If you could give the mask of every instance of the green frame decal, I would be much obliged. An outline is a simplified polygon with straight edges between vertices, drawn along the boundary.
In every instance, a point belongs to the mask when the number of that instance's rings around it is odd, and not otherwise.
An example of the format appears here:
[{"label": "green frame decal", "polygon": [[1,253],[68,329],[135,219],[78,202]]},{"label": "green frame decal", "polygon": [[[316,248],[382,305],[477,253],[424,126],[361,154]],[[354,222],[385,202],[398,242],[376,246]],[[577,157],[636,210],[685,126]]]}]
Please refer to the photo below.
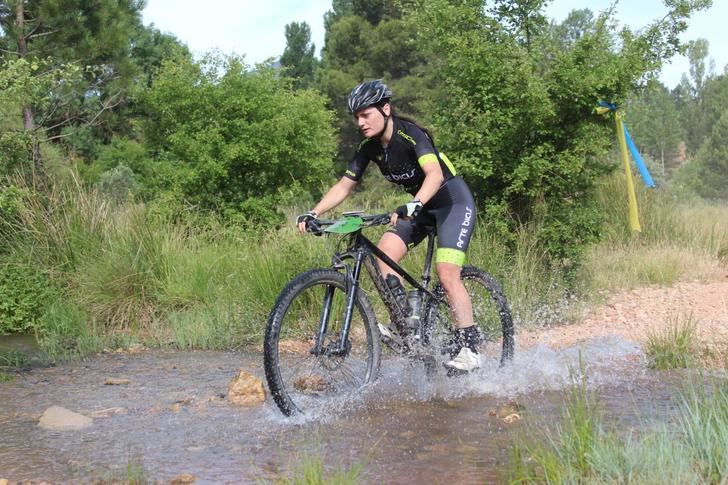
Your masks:
[{"label": "green frame decal", "polygon": [[337,233],[342,234],[346,234],[355,232],[361,229],[363,222],[362,218],[357,216],[348,216],[341,219],[332,225],[323,230],[326,232]]}]

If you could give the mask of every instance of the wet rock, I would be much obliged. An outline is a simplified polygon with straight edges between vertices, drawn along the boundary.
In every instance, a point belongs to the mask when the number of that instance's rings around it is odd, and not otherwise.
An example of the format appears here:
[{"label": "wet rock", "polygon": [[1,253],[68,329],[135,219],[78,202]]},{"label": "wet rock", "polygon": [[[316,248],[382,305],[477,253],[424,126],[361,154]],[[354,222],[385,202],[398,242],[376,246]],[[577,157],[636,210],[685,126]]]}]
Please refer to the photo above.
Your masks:
[{"label": "wet rock", "polygon": [[251,374],[251,373],[241,369],[229,385],[227,398],[231,403],[242,406],[252,406],[262,404],[265,400],[265,392],[262,381]]},{"label": "wet rock", "polygon": [[293,384],[295,389],[301,392],[308,393],[314,393],[326,391],[328,384],[324,378],[320,376],[312,375],[308,375],[306,376],[302,376],[296,379]]},{"label": "wet rock", "polygon": [[107,378],[105,382],[105,385],[127,385],[131,383],[132,382],[128,379],[124,378]]},{"label": "wet rock", "polygon": [[521,419],[520,415],[516,413],[513,413],[509,415],[504,417],[503,420],[505,423],[510,424],[520,420]]},{"label": "wet rock", "polygon": [[196,479],[195,475],[189,474],[183,474],[174,478],[170,481],[170,485],[178,485],[195,483]]},{"label": "wet rock", "polygon": [[62,431],[71,430],[79,430],[89,427],[93,422],[92,418],[74,412],[59,406],[52,406],[44,412],[39,421],[38,425],[45,429]]},{"label": "wet rock", "polygon": [[9,483],[10,482],[6,479],[0,479],[0,485],[8,485]]},{"label": "wet rock", "polygon": [[516,401],[512,400],[493,409],[488,412],[489,416],[498,417],[502,419],[512,414],[516,414],[521,412],[525,410],[525,407]]}]

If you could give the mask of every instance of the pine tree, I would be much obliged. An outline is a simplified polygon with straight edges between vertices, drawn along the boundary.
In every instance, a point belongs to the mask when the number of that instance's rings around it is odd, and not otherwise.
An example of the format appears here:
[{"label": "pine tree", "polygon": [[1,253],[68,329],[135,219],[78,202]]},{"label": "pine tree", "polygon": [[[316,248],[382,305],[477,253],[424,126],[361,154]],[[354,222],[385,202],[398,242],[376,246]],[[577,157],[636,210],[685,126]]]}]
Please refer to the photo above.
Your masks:
[{"label": "pine tree", "polygon": [[286,47],[280,59],[280,63],[286,69],[286,74],[293,79],[293,84],[295,88],[303,88],[307,87],[312,83],[315,69],[316,68],[315,45],[311,43],[311,33],[309,25],[305,22],[293,22],[285,26],[285,34],[287,42]]},{"label": "pine tree", "polygon": [[93,113],[87,119],[97,119],[99,112],[110,109],[122,100],[122,94],[132,79],[135,67],[129,53],[131,33],[141,24],[140,15],[144,0],[97,0],[91,3],[83,0],[0,0],[0,54],[3,60],[25,59],[45,62],[48,69],[59,69],[66,63],[77,63],[84,68],[86,86],[77,90],[74,96],[55,99],[44,112],[39,112],[38,107],[25,103],[22,108],[23,127],[33,140],[32,156],[37,173],[44,173],[43,161],[40,155],[39,141],[61,136],[61,127],[80,120],[89,108]]}]

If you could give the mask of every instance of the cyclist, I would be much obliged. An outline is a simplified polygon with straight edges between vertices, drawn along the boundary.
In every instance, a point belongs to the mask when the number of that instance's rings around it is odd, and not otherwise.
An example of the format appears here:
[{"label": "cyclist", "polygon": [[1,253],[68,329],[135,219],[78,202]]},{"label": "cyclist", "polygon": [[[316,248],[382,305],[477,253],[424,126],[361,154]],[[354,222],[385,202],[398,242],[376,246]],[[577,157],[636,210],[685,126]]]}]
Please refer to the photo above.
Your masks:
[{"label": "cyclist", "polygon": [[[460,278],[460,273],[475,223],[475,204],[470,190],[446,156],[437,150],[429,133],[409,119],[395,115],[391,102],[394,93],[380,79],[361,83],[352,90],[348,97],[348,107],[365,139],[360,144],[344,175],[323,197],[315,208],[297,217],[297,226],[304,233],[309,222],[337,206],[350,195],[370,162],[376,163],[386,179],[402,186],[414,198],[393,212],[391,218],[392,228],[382,236],[377,246],[394,261],[398,263],[408,251],[426,237],[424,226],[436,224],[439,242],[436,254],[436,266],[439,279],[446,292],[457,328],[452,359],[445,364],[448,368],[471,372],[480,366],[478,348],[481,338],[478,328],[474,323],[471,300]],[[377,260],[383,276],[395,274],[383,261]],[[380,330],[384,336],[392,337],[391,329],[380,324]]]}]

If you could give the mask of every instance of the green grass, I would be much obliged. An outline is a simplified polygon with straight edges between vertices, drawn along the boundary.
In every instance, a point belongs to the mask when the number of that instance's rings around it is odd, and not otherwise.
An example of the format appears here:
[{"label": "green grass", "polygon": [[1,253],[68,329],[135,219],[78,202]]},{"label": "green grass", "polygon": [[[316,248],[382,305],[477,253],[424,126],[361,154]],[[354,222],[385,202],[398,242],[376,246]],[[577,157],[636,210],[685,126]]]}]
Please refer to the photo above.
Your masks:
[{"label": "green grass", "polygon": [[13,349],[0,349],[0,368],[4,367],[11,368],[19,368],[26,367],[30,362],[30,358],[23,352]]},{"label": "green grass", "polygon": [[[285,284],[302,270],[329,265],[332,252],[338,247],[340,238],[301,236],[292,225],[295,215],[311,207],[291,207],[282,209],[289,224],[279,229],[226,224],[211,215],[193,213],[171,216],[169,212],[141,204],[111,204],[94,191],[83,187],[72,177],[66,177],[69,183],[42,196],[27,190],[18,219],[0,242],[12,258],[39,270],[57,290],[58,296],[47,299],[43,315],[34,326],[42,347],[53,357],[63,358],[84,355],[128,340],[187,349],[224,349],[259,343],[270,307]],[[485,221],[479,221],[468,252],[468,262],[489,271],[502,283],[518,326],[554,325],[574,320],[582,305],[572,292],[575,287],[586,303],[600,291],[650,284],[668,285],[685,278],[708,278],[728,257],[728,209],[692,202],[688,206],[658,192],[639,192],[644,231],[636,237],[626,229],[626,204],[618,195],[623,188],[617,175],[604,181],[601,203],[607,220],[604,241],[589,251],[575,284],[567,284],[560,272],[549,270],[549,261],[533,227],[523,226],[515,236],[514,247],[507,247]],[[369,182],[366,191],[357,192],[335,212],[353,209],[384,213],[409,198],[386,184]],[[403,265],[417,276],[421,271],[425,250],[423,244],[411,252]],[[385,228],[375,228],[368,233],[376,241]]]},{"label": "green grass", "polygon": [[521,439],[512,447],[508,483],[566,483],[613,484],[617,483],[646,484],[678,483],[721,484],[728,480],[728,384],[723,378],[708,385],[693,384],[684,391],[677,423],[659,425],[641,435],[605,431],[596,402],[588,393],[583,381],[575,385],[567,402],[560,424],[546,433]]},{"label": "green grass", "polygon": [[305,456],[294,466],[290,477],[283,477],[276,482],[282,485],[355,485],[360,483],[360,476],[363,466],[358,464],[348,468],[341,467],[331,470],[327,469],[321,456]]},{"label": "green grass", "polygon": [[648,366],[653,369],[663,370],[693,367],[697,361],[698,345],[696,327],[696,322],[692,316],[677,318],[671,320],[667,328],[660,332],[652,331],[647,334],[646,353],[648,360]]},{"label": "green grass", "polygon": [[684,279],[703,280],[714,278],[724,271],[728,263],[728,206],[711,204],[695,198],[679,198],[669,190],[638,188],[638,203],[642,228],[641,233],[632,233],[628,226],[626,194],[624,186],[623,174],[616,173],[604,180],[598,192],[599,205],[605,220],[603,240],[588,251],[578,277],[582,287],[588,288],[588,292],[610,291],[647,285],[670,285]]}]

